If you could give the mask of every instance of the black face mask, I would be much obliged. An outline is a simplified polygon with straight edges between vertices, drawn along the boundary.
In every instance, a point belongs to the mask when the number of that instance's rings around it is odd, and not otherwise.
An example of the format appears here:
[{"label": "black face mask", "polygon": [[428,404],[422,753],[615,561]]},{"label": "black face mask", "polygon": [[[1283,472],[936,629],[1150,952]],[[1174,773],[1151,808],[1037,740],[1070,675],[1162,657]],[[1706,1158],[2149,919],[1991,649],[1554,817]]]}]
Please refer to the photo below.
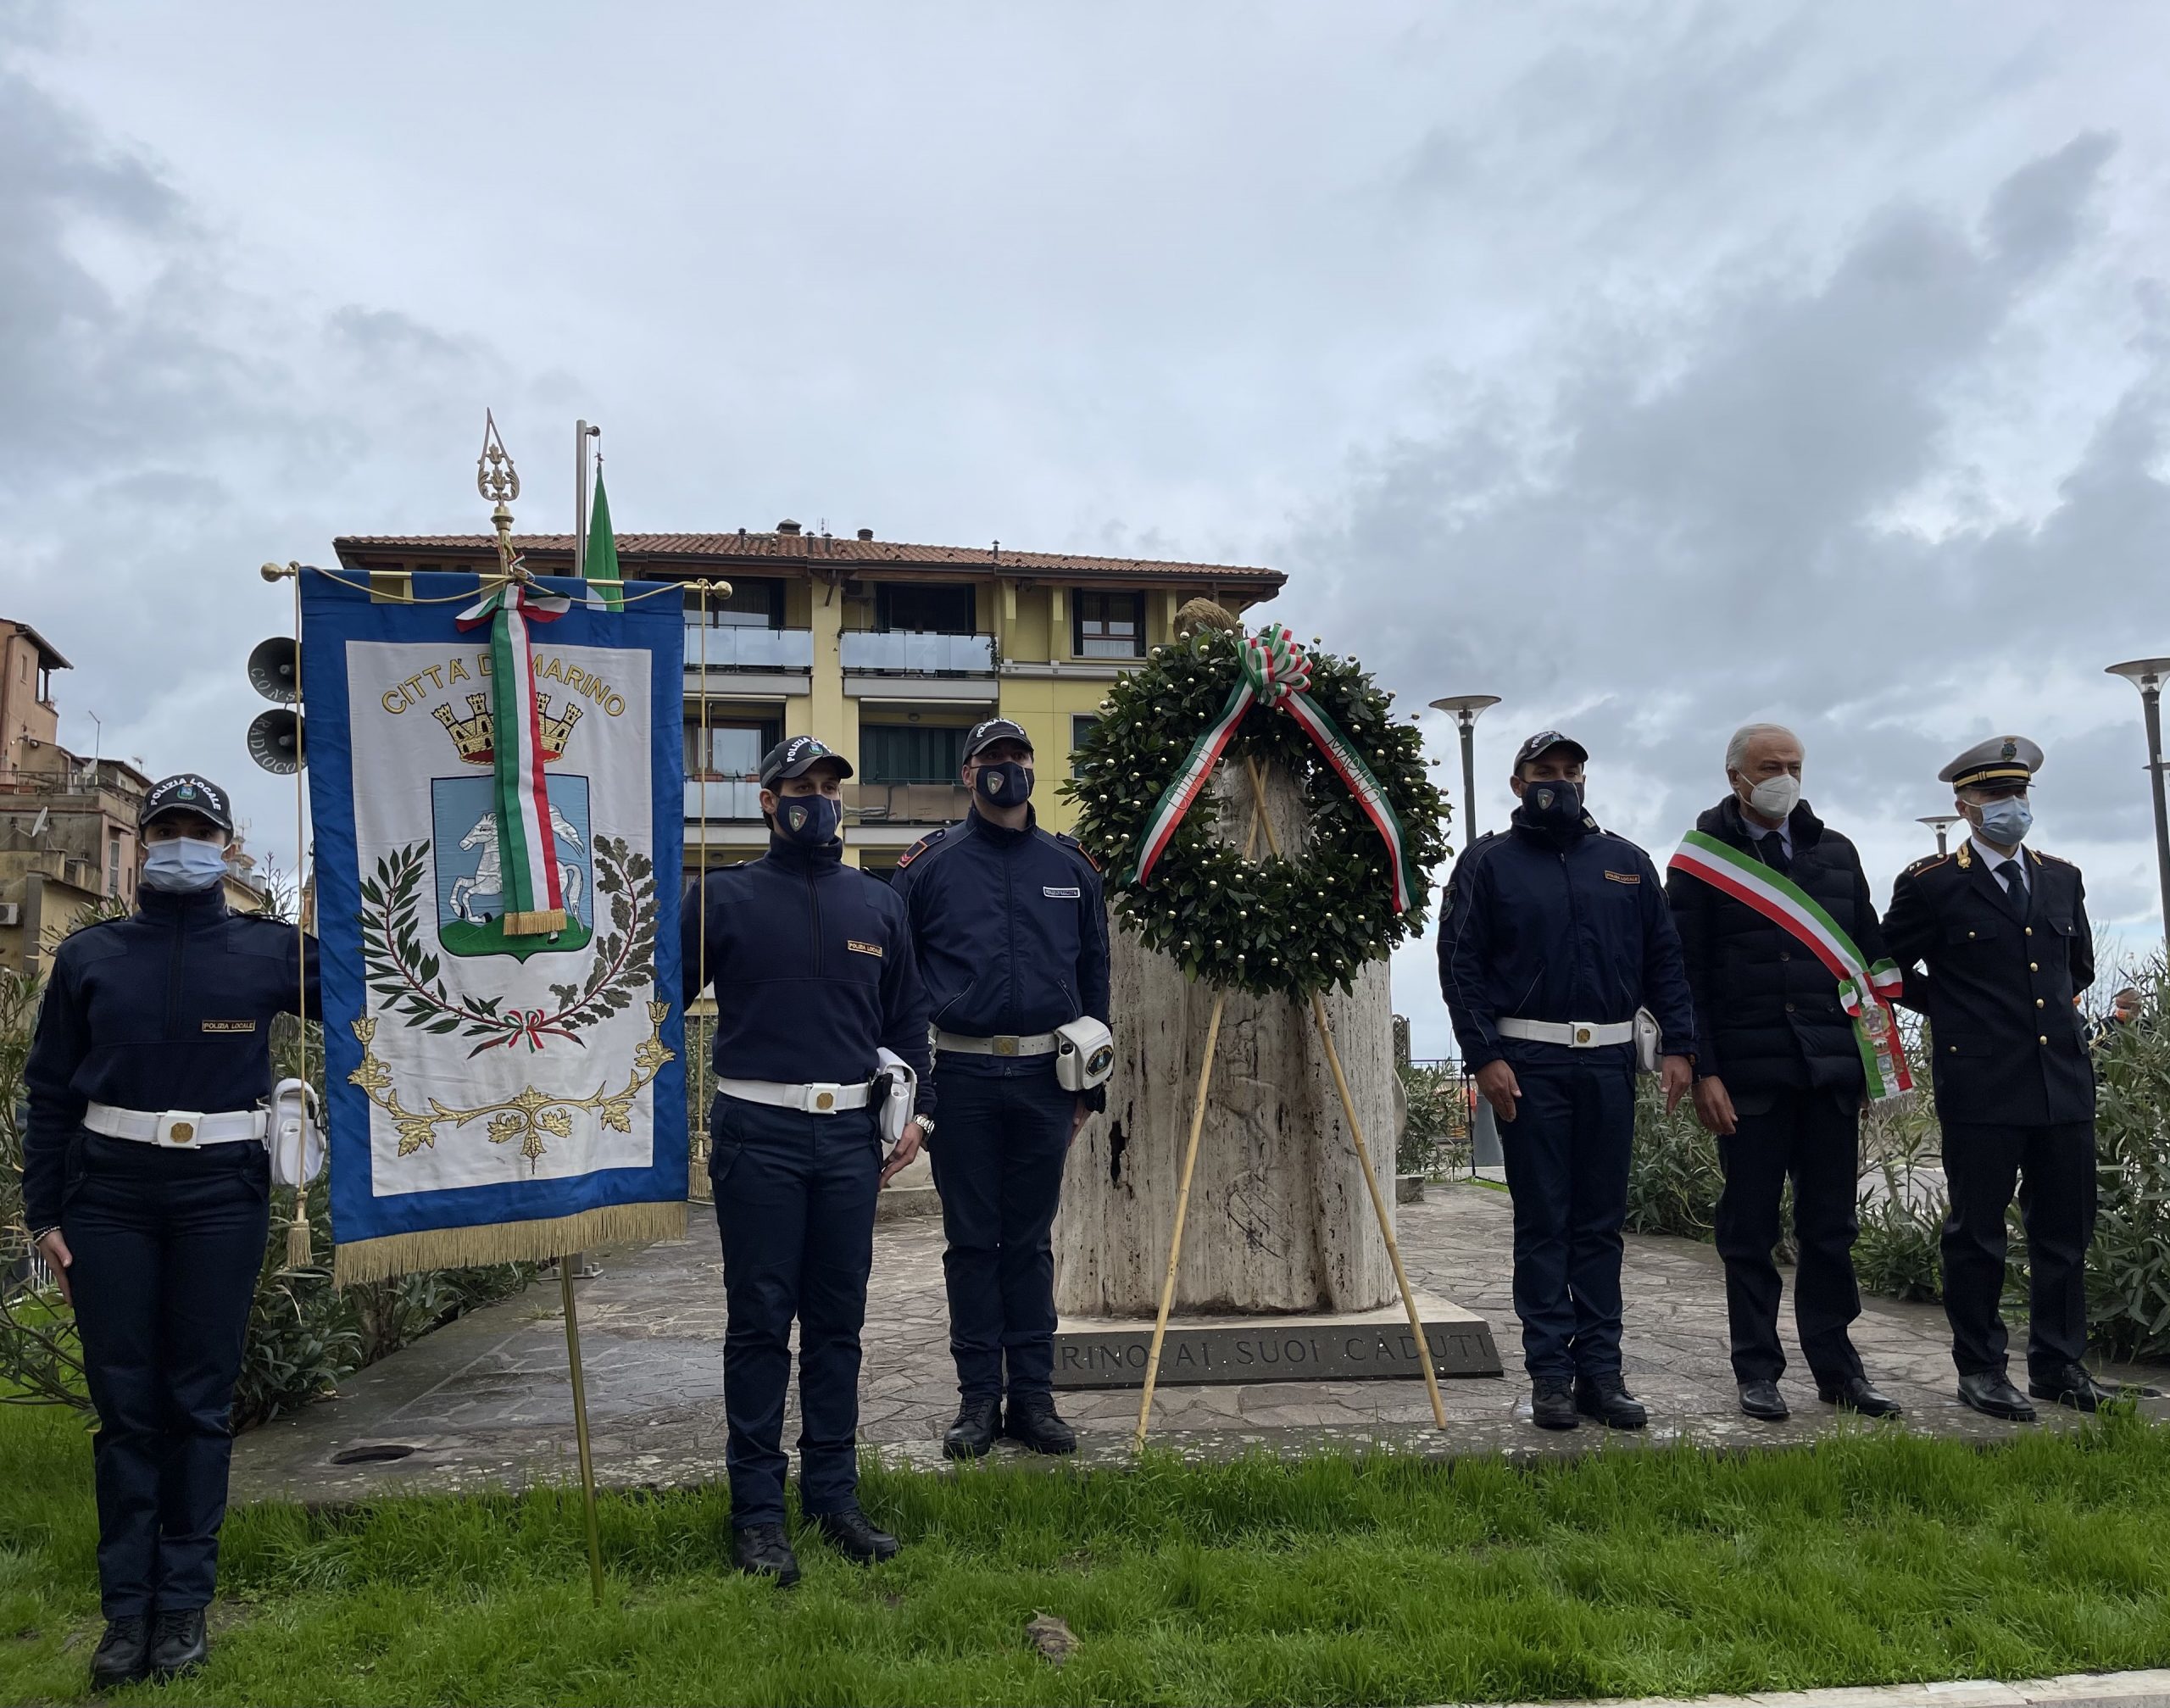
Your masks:
[{"label": "black face mask", "polygon": [[993,806],[1014,806],[1028,801],[1032,793],[1035,775],[1032,770],[1016,761],[982,764],[976,775],[975,791],[980,798]]},{"label": "black face mask", "polygon": [[837,798],[818,794],[780,798],[776,812],[776,824],[778,833],[789,841],[808,847],[824,848],[837,838],[842,819],[842,803]]},{"label": "black face mask", "polygon": [[1584,810],[1581,786],[1572,782],[1548,780],[1526,782],[1519,810],[1525,821],[1535,827],[1561,831],[1577,829],[1582,826]]}]

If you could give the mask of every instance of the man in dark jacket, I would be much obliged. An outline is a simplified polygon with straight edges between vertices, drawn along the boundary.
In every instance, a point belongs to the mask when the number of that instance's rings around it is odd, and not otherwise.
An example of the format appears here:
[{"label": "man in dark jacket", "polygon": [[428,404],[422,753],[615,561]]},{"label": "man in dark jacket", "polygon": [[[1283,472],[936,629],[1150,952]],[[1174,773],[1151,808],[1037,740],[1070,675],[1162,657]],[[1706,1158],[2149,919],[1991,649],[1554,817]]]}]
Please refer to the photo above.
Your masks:
[{"label": "man in dark jacket", "polygon": [[[1786,1365],[1777,1328],[1783,1287],[1772,1253],[1778,1238],[1782,1190],[1791,1178],[1798,1248],[1794,1304],[1800,1344],[1822,1401],[1875,1416],[1896,1415],[1900,1408],[1869,1383],[1847,1331],[1861,1308],[1850,1254],[1858,1232],[1859,1116],[1867,1083],[1852,1018],[1841,1004],[1837,982],[1805,937],[1747,901],[1676,864],[1666,892],[1683,943],[1697,1019],[1695,1110],[1717,1138],[1725,1182],[1716,1216],[1717,1246],[1725,1263],[1732,1362],[1744,1414],[1772,1421],[1789,1415],[1777,1383]],[[1882,929],[1855,845],[1821,821],[1800,796],[1804,748],[1795,735],[1778,725],[1750,724],[1734,733],[1725,756],[1731,794],[1698,820],[1696,831],[1745,854],[1806,895],[1856,945],[1864,968],[1884,960]]]},{"label": "man in dark jacket", "polygon": [[1631,843],[1602,831],[1582,804],[1586,749],[1555,730],[1533,735],[1519,751],[1511,786],[1521,800],[1508,833],[1480,837],[1458,860],[1448,887],[1439,940],[1441,982],[1466,1065],[1500,1119],[1514,1214],[1514,1299],[1533,1386],[1533,1420],[1544,1428],[1575,1428],[1582,1414],[1617,1428],[1641,1428],[1647,1418],[1622,1382],[1621,1266],[1633,1120],[1636,1013],[1647,1006],[1661,1028],[1664,1082],[1669,1110],[1690,1089],[1694,1024],[1677,932],[1649,855]]},{"label": "man in dark jacket", "polygon": [[2044,759],[2039,747],[2022,737],[1997,737],[1978,744],[1943,770],[1971,834],[1948,854],[1917,861],[1898,877],[1884,924],[1890,952],[1904,971],[1907,1000],[1928,1016],[1950,1207],[1942,1241],[1944,1292],[1962,1402],[1989,1416],[2032,1421],[2035,1411],[2006,1377],[2006,1333],[1999,1311],[2006,1257],[2006,1218],[2017,1182],[2031,1271],[2028,1394],[2090,1412],[2109,1395],[2082,1364],[2088,1329],[2084,1262],[2096,1215],[2095,1085],[2076,996],[2093,981],[2095,953],[2078,869],[2023,845],[2031,824],[2030,783]]}]

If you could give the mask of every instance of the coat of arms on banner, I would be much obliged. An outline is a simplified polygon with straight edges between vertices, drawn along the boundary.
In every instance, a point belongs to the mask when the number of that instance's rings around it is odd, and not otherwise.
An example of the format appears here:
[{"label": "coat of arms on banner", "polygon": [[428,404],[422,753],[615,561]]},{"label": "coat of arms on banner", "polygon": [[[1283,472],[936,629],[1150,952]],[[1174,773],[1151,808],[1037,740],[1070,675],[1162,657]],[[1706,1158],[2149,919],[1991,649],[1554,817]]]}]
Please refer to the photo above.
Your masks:
[{"label": "coat of arms on banner", "polygon": [[[686,1151],[682,1015],[676,996],[677,874],[682,837],[681,628],[676,595],[602,613],[578,608],[532,631],[526,644],[536,691],[515,765],[498,752],[490,647],[420,595],[422,581],[474,586],[473,577],[419,576],[412,604],[376,602],[340,583],[304,585],[309,652],[332,1119],[334,1232],[345,1278],[424,1264],[554,1254],[593,1238],[654,1238],[682,1225]],[[556,929],[514,928],[515,858],[529,877],[547,860]],[[524,820],[508,821],[508,778],[523,782]],[[525,824],[521,841],[502,846],[506,823]]]}]

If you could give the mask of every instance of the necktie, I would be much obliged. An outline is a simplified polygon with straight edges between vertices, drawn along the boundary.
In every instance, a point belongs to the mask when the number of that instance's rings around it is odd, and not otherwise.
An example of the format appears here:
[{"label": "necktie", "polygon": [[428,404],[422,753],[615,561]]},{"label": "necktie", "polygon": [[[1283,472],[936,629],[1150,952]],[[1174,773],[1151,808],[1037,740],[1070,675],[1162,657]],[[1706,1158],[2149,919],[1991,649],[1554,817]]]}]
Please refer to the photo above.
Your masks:
[{"label": "necktie", "polygon": [[1998,868],[1999,876],[2015,906],[2023,914],[2027,906],[2027,889],[2023,871],[2017,860],[2006,862]]},{"label": "necktie", "polygon": [[1759,851],[1763,860],[1774,871],[1783,874],[1789,872],[1790,864],[1781,834],[1774,830],[1758,838]]}]

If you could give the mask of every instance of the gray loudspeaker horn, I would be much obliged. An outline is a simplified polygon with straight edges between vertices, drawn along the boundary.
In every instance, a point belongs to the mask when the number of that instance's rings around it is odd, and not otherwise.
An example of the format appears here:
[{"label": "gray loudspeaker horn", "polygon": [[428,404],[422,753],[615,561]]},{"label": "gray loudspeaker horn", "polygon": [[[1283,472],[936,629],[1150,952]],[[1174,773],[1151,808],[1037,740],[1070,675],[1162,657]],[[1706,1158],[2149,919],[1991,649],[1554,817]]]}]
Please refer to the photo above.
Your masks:
[{"label": "gray loudspeaker horn", "polygon": [[249,726],[246,737],[251,759],[265,771],[280,775],[292,775],[306,765],[301,715],[290,709],[279,706],[259,715]]},{"label": "gray loudspeaker horn", "polygon": [[286,705],[295,704],[298,698],[298,653],[293,638],[281,636],[266,639],[251,651],[246,666],[249,682],[264,698]]}]

